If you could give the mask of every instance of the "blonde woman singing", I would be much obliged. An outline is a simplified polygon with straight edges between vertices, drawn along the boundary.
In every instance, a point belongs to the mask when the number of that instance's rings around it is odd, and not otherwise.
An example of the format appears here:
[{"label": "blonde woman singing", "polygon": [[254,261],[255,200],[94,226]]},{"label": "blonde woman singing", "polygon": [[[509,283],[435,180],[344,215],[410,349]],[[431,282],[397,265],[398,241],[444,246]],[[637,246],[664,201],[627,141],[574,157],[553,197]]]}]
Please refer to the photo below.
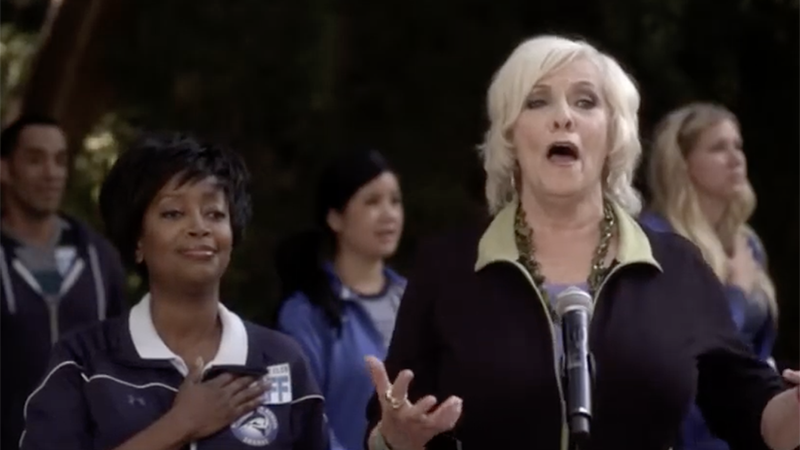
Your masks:
[{"label": "blonde woman singing", "polygon": [[[742,343],[731,317],[723,286],[695,246],[679,234],[657,232],[637,224],[640,202],[631,182],[641,149],[638,134],[639,95],[634,82],[614,59],[586,42],[542,35],[521,43],[495,74],[486,97],[489,123],[481,154],[486,174],[486,196],[492,218],[488,223],[469,224],[422,243],[402,301],[386,359],[367,359],[376,391],[368,409],[370,450],[530,449],[563,450],[577,444],[581,449],[662,450],[674,446],[689,405],[698,402],[712,430],[735,450],[790,450],[800,445],[800,390],[795,386],[800,372],[786,371],[789,390],[771,367],[757,357]],[[591,410],[570,407],[569,379],[564,374],[566,347],[557,308],[563,290],[582,289],[594,305],[591,327],[585,335],[592,353],[593,381]],[[590,435],[579,419],[592,415]],[[589,364],[581,355],[571,361]]]},{"label": "blonde woman singing", "polygon": [[[641,221],[654,230],[675,232],[691,240],[700,250],[706,261],[724,285],[732,317],[742,338],[762,360],[769,361],[776,334],[777,309],[774,288],[766,269],[766,254],[757,234],[746,224],[755,208],[755,195],[748,181],[745,155],[737,119],[728,109],[715,104],[693,103],[670,113],[656,129],[648,179],[653,197],[650,210],[642,215]],[[683,450],[727,450],[728,446],[710,432],[698,407],[694,405],[683,425],[681,444]]]}]

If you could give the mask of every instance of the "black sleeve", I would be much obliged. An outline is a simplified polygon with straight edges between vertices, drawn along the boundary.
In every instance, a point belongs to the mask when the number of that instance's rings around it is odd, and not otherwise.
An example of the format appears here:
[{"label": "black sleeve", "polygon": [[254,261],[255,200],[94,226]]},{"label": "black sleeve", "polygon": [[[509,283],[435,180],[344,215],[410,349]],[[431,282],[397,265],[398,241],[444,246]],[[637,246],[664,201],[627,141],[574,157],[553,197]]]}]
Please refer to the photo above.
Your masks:
[{"label": "black sleeve", "polygon": [[25,428],[20,445],[21,450],[83,450],[92,448],[91,423],[83,392],[84,383],[83,367],[60,341],[53,347],[51,359],[47,372],[41,382],[29,397],[24,410],[25,420]]},{"label": "black sleeve", "polygon": [[329,450],[329,430],[324,409],[324,399],[312,374],[308,363],[298,345],[294,344],[297,359],[292,365],[293,381],[293,390],[299,394],[293,401],[291,409],[291,420],[293,424],[292,429],[297,431],[294,437],[293,450]]},{"label": "black sleeve", "polygon": [[[415,402],[426,395],[435,395],[435,375],[437,349],[434,325],[434,302],[438,294],[437,288],[440,284],[435,280],[440,276],[437,270],[437,252],[434,244],[430,243],[420,247],[399,308],[395,326],[387,356],[384,362],[390,380],[394,380],[401,370],[409,369],[415,374],[409,389],[409,401]],[[366,443],[370,433],[381,418],[380,404],[375,393],[367,406],[368,427],[365,438]]]},{"label": "black sleeve", "polygon": [[697,295],[691,299],[695,306],[696,330],[698,349],[697,359],[698,373],[697,402],[711,431],[727,442],[732,450],[749,450],[768,449],[761,436],[761,415],[769,400],[784,389],[781,377],[765,362],[760,360],[741,339],[731,317],[723,286],[697,250],[692,248],[693,258],[687,266],[693,271],[698,280]]},{"label": "black sleeve", "polygon": [[300,424],[298,428],[300,431],[296,438],[293,450],[327,450],[329,447],[329,437],[328,426],[324,412],[324,402],[321,398],[314,398],[304,399],[292,405],[292,422]]}]

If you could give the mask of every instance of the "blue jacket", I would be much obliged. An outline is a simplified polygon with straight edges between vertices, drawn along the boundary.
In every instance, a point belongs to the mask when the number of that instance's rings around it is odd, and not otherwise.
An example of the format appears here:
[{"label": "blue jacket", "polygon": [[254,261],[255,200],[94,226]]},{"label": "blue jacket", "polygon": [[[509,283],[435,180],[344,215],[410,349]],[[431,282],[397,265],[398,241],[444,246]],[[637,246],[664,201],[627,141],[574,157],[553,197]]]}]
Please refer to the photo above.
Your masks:
[{"label": "blue jacket", "polygon": [[[28,400],[25,407],[26,429],[21,441],[21,450],[103,450],[117,447],[161,418],[171,407],[188,370],[185,363],[169,349],[159,337],[152,323],[149,300],[148,295],[125,316],[109,320],[68,336],[55,346],[48,372]],[[328,444],[323,408],[323,402],[301,350],[292,340],[277,332],[246,322],[220,304],[219,315],[222,326],[222,336],[215,359],[207,364],[205,370],[218,366],[236,367],[261,372],[273,383],[257,410],[243,416],[218,432],[197,442],[184,443],[191,450],[250,450],[257,447],[275,450],[325,450]]]},{"label": "blue jacket", "polygon": [[[278,318],[278,328],[292,337],[301,345],[310,361],[312,371],[326,399],[326,412],[331,429],[331,449],[336,450],[355,450],[363,448],[363,437],[367,429],[366,407],[374,389],[364,361],[365,355],[372,355],[382,360],[387,350],[382,337],[365,309],[353,300],[357,296],[346,288],[334,273],[329,264],[325,268],[334,293],[338,292],[342,301],[342,329],[334,329],[321,308],[316,306],[301,291],[294,294],[282,305]],[[388,289],[394,291],[393,298],[399,304],[407,281],[392,270],[385,269],[390,285]]]},{"label": "blue jacket", "polygon": [[[681,435],[681,444],[678,448],[685,450],[725,450],[729,448],[727,444],[713,435],[709,430],[697,404],[693,404],[682,426]],[[776,337],[776,329],[771,317],[764,321],[763,325],[752,339],[746,338],[747,343],[762,360],[767,361],[771,359],[771,354]],[[741,333],[745,318],[745,307],[748,301],[746,293],[734,285],[726,285],[725,289],[732,318]],[[643,225],[657,232],[673,232],[673,228],[665,218],[652,212],[643,212],[639,219]],[[747,238],[757,261],[762,267],[766,267],[766,254],[758,238],[754,234]]]},{"label": "blue jacket", "polygon": [[2,355],[3,375],[0,387],[2,410],[2,433],[0,448],[17,448],[23,425],[23,404],[46,371],[53,343],[69,332],[110,317],[118,316],[123,312],[126,284],[124,269],[117,252],[109,242],[91,228],[76,220],[61,216],[70,225],[62,238],[76,248],[62,281],[59,295],[47,301],[37,280],[18,258],[16,252],[20,244],[4,233],[0,236],[0,286],[2,294],[0,305],[0,351]]}]

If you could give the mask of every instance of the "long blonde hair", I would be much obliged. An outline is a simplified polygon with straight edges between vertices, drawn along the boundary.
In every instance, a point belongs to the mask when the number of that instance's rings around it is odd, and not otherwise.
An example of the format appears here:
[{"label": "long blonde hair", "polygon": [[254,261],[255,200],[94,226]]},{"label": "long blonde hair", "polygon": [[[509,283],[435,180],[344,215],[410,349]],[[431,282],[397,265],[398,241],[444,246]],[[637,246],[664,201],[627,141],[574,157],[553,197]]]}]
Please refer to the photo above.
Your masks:
[{"label": "long blonde hair", "polygon": [[[716,227],[711,224],[701,209],[696,189],[689,175],[686,157],[695,147],[702,133],[722,122],[727,121],[739,126],[736,116],[724,106],[707,103],[692,103],[669,113],[656,127],[648,168],[648,182],[652,197],[651,209],[665,218],[676,232],[690,240],[699,247],[706,261],[721,281],[726,282],[729,274],[728,257],[734,248],[736,239],[743,234],[750,238],[758,238],[747,223],[756,207],[756,196],[749,182],[729,204]],[[759,271],[756,286],[765,293],[773,319],[777,318],[777,307],[775,289],[765,267]]]},{"label": "long blonde hair", "polygon": [[510,202],[514,201],[518,195],[513,183],[513,174],[516,162],[512,146],[508,138],[511,129],[521,113],[525,101],[534,85],[549,73],[582,56],[597,65],[603,75],[603,92],[610,109],[610,150],[604,171],[603,188],[605,196],[610,198],[632,215],[637,215],[641,208],[641,198],[631,183],[641,152],[638,130],[638,112],[640,97],[632,79],[613,58],[601,52],[587,42],[567,39],[559,36],[543,35],[526,40],[517,47],[495,74],[487,94],[487,107],[490,124],[483,143],[478,147],[486,173],[485,191],[490,213],[494,215]]}]

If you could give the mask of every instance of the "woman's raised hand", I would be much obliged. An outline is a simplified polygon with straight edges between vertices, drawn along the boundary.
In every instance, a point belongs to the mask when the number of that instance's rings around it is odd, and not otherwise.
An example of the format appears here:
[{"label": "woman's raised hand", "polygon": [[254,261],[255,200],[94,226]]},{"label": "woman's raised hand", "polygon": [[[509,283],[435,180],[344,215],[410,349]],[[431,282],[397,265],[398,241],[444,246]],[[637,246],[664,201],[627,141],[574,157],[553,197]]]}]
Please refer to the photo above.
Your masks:
[{"label": "woman's raised hand", "polygon": [[452,396],[437,406],[437,399],[429,394],[412,405],[407,397],[409,386],[413,378],[413,373],[409,370],[402,370],[392,384],[389,379],[383,363],[375,357],[367,356],[366,362],[381,405],[381,421],[378,426],[378,431],[393,450],[421,450],[433,437],[454,427],[462,412],[462,399]]}]

